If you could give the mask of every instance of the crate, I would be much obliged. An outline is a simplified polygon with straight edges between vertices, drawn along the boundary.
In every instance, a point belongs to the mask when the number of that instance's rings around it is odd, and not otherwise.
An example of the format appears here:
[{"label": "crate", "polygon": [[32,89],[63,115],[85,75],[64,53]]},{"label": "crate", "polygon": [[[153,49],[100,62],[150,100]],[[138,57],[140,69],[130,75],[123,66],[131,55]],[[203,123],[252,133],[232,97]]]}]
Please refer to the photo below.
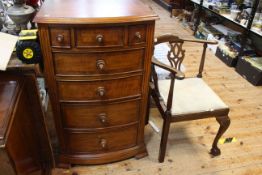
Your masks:
[{"label": "crate", "polygon": [[218,48],[217,47],[216,53],[215,55],[226,64],[231,67],[235,67],[237,63],[238,59],[238,57],[236,58],[232,58],[227,55],[226,55]]},{"label": "crate", "polygon": [[250,63],[243,59],[239,59],[236,66],[236,70],[238,73],[252,84],[256,86],[262,85],[262,70],[259,69],[251,65]]}]

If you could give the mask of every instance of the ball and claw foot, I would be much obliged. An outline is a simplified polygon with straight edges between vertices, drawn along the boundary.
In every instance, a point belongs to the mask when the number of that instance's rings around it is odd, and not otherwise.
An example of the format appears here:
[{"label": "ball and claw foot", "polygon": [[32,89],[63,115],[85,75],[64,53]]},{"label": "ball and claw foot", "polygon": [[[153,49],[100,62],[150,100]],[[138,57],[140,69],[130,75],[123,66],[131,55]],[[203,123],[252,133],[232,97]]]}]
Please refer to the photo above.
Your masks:
[{"label": "ball and claw foot", "polygon": [[210,152],[211,155],[215,156],[219,156],[221,153],[220,149],[216,147],[213,147]]}]

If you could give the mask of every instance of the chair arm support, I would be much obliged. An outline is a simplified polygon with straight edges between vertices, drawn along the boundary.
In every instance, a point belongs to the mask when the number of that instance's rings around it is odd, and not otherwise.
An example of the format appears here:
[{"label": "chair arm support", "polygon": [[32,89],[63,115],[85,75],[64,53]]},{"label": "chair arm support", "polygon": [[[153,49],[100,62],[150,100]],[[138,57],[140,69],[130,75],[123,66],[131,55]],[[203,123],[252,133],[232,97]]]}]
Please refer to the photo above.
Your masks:
[{"label": "chair arm support", "polygon": [[208,44],[213,45],[218,44],[218,42],[214,40],[211,40],[207,41],[209,40],[195,39],[181,39],[184,40],[186,42],[191,42],[204,44]]},{"label": "chair arm support", "polygon": [[170,72],[178,79],[180,79],[180,80],[185,78],[185,74],[182,72],[174,68],[163,63],[159,61],[154,57],[152,57],[152,64],[156,66],[160,67]]}]

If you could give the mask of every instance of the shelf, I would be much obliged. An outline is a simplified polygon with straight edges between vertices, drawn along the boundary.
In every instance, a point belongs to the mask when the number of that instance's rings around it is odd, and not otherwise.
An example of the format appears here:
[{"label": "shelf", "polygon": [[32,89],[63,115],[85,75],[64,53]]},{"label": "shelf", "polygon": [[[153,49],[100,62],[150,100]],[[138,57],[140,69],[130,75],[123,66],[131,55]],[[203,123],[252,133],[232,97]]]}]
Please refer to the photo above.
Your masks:
[{"label": "shelf", "polygon": [[251,28],[251,32],[252,32],[260,36],[262,36],[262,31],[259,31],[253,28]]},{"label": "shelf", "polygon": [[247,25],[244,25],[239,23],[232,18],[231,19],[231,15],[229,14],[220,14],[216,12],[211,9],[209,9],[210,4],[211,5],[214,6],[214,4],[212,3],[205,2],[203,5],[203,7],[212,12],[220,16],[225,18],[230,21],[242,27],[247,28]]},{"label": "shelf", "polygon": [[200,0],[190,0],[194,3],[200,5]]},{"label": "shelf", "polygon": [[[247,28],[247,25],[244,25],[239,23],[231,18],[230,14],[220,14],[216,12],[211,9],[209,9],[210,4],[211,6],[215,6],[214,5],[213,3],[204,2],[202,6],[203,7],[209,11],[228,20],[242,27],[243,28]],[[190,1],[199,5],[201,5],[199,0],[192,0]]]},{"label": "shelf", "polygon": [[171,10],[171,5],[165,1],[163,0],[152,0],[167,10]]},{"label": "shelf", "polygon": [[[221,14],[209,8],[209,6],[213,6],[216,4],[212,3],[211,3],[204,1],[202,7],[207,10],[227,20],[239,26],[244,29],[249,31],[259,36],[262,36],[262,31],[259,31],[255,29],[251,28],[250,31],[247,27],[247,23],[246,25],[238,23],[238,22],[233,19],[232,19],[230,14]],[[196,4],[201,6],[200,0],[189,0],[192,2]]]}]

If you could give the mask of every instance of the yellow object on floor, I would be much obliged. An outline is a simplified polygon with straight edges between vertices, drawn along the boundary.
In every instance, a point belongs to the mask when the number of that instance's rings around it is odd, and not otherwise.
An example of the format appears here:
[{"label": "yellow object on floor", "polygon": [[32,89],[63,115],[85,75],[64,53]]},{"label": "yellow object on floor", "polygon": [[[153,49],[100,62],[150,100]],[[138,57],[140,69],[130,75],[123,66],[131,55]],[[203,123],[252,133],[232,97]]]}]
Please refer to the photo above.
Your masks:
[{"label": "yellow object on floor", "polygon": [[219,139],[219,144],[232,143],[236,142],[238,140],[234,137],[230,137],[232,138],[223,138]]}]

